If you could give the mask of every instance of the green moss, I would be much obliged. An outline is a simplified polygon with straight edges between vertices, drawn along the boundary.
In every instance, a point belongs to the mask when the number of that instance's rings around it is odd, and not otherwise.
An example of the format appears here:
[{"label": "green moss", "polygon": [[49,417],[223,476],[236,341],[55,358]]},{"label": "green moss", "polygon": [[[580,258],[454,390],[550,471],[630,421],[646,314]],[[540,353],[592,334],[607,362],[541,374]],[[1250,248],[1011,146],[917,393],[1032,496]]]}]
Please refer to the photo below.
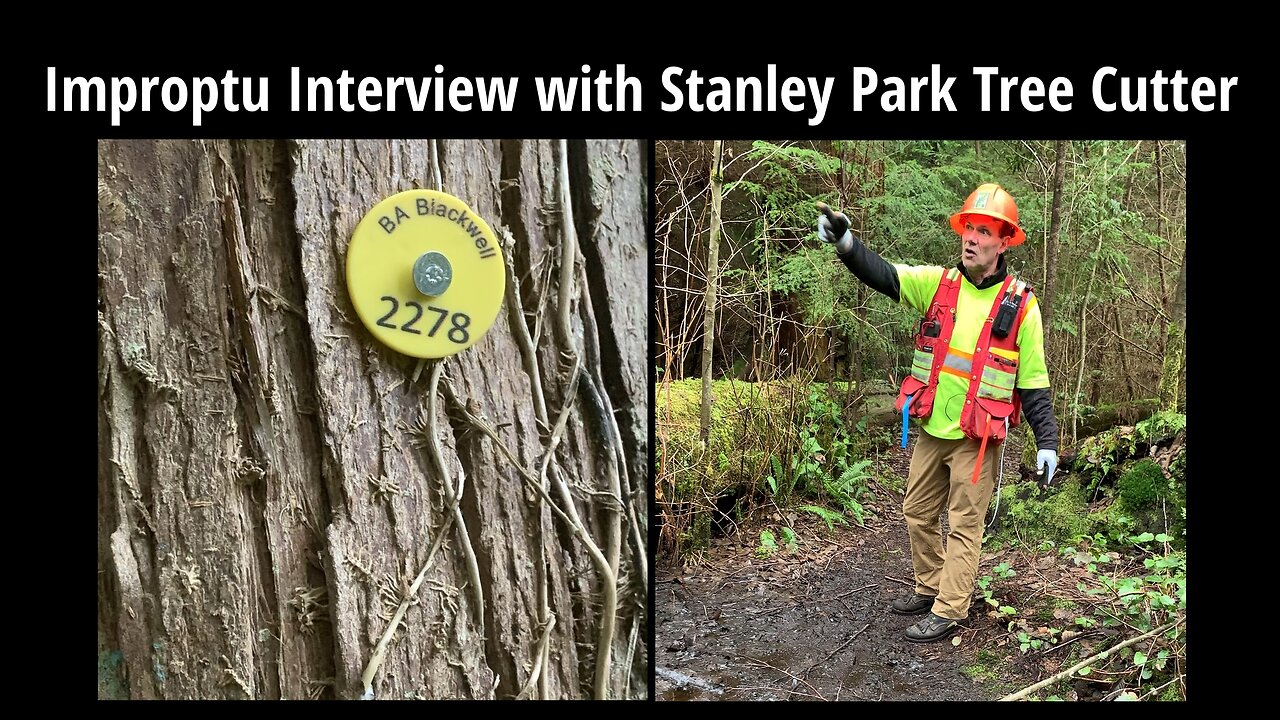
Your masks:
[{"label": "green moss", "polygon": [[1138,534],[1136,528],[1138,523],[1131,512],[1127,510],[1119,503],[1110,503],[1103,506],[1100,511],[1090,513],[1090,517],[1098,528],[1108,536],[1113,538],[1129,534]]},{"label": "green moss", "polygon": [[962,671],[965,675],[978,682],[989,682],[997,680],[1000,676],[1000,670],[1004,663],[1004,659],[989,650],[983,649],[977,652],[973,663],[962,667]]},{"label": "green moss", "polygon": [[1168,483],[1160,466],[1150,459],[1143,459],[1131,467],[1116,482],[1117,498],[1122,505],[1131,510],[1140,510],[1150,508],[1167,495]]},{"label": "green moss", "polygon": [[808,408],[810,392],[846,394],[851,386],[848,382],[799,384],[785,382],[757,383],[726,379],[713,381],[711,388],[713,398],[708,443],[704,446],[700,438],[701,380],[695,378],[660,384],[656,392],[656,421],[662,465],[675,484],[678,501],[694,497],[715,496],[732,486],[745,483],[753,487],[772,473],[770,453],[788,454],[800,445],[798,423],[803,421]]},{"label": "green moss", "polygon": [[708,442],[704,447],[700,437],[701,382],[698,378],[661,384],[656,394],[657,427],[661,442],[659,448],[666,471],[675,481],[678,500],[699,496],[704,492],[714,496],[733,484],[761,474],[769,461],[760,444],[746,446],[741,452],[739,439],[750,432],[760,432],[785,409],[777,407],[776,394],[765,385],[732,380],[719,380],[712,383],[712,403]]},{"label": "green moss", "polygon": [[1030,427],[1029,423],[1023,423],[1024,443],[1021,458],[1021,464],[1026,467],[1036,467],[1036,463],[1038,452],[1036,441],[1033,430]]},{"label": "green moss", "polygon": [[1121,531],[1127,534],[1166,533],[1172,537],[1173,546],[1180,549],[1185,548],[1186,503],[1185,482],[1167,479],[1159,465],[1147,458],[1128,467],[1116,484],[1116,501],[1094,515],[1094,521],[1114,537]]},{"label": "green moss", "polygon": [[[715,380],[711,385],[710,427],[707,442],[700,440],[702,380],[693,378],[659,384],[655,394],[656,430],[665,517],[677,539],[676,553],[706,546],[713,513],[708,501],[733,492],[745,496],[768,492],[784,499],[806,494],[823,498],[857,490],[844,485],[857,484],[858,476],[825,478],[832,468],[843,468],[846,475],[860,457],[868,434],[843,427],[842,406],[853,384],[847,382],[805,383],[790,381],[755,383],[729,379]],[[834,438],[838,427],[843,430],[838,441]]]},{"label": "green moss", "polygon": [[1001,489],[999,501],[1005,518],[1001,528],[993,537],[994,544],[1006,545],[1017,539],[1026,546],[1035,547],[1047,540],[1059,544],[1068,543],[1072,537],[1091,533],[1092,521],[1085,509],[1085,497],[1078,479],[1071,477],[1059,488],[1043,491],[1033,482],[1008,485]]}]

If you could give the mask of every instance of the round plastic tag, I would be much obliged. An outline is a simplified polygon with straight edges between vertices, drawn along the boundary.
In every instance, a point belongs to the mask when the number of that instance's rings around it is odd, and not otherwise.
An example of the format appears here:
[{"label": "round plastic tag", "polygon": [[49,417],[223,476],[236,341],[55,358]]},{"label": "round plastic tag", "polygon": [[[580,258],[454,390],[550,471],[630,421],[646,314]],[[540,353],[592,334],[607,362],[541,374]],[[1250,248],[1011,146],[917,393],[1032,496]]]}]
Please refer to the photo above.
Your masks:
[{"label": "round plastic tag", "polygon": [[401,192],[376,204],[357,225],[347,252],[346,265],[348,292],[361,321],[379,341],[399,352],[418,358],[439,358],[453,355],[473,345],[490,329],[501,306],[505,290],[504,258],[491,227],[460,199],[442,192],[421,189]]}]

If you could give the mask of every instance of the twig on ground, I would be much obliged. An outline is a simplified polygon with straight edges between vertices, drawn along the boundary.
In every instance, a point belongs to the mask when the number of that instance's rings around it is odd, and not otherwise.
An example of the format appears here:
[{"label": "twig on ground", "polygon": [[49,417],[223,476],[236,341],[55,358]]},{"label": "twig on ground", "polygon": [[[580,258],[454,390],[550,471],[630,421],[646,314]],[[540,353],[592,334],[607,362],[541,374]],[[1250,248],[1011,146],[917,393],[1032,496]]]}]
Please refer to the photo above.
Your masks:
[{"label": "twig on ground", "polygon": [[780,691],[785,693],[818,699],[827,700],[821,696],[803,692],[793,689],[769,687],[755,687],[739,686],[725,688],[726,692],[763,691],[772,692],[776,692]]},{"label": "twig on ground", "polygon": [[1041,656],[1069,645],[1083,638],[1095,636],[1101,634],[1096,631],[1089,631],[1087,632],[1083,632],[1079,635],[1072,638],[1071,639],[1056,645],[1046,650],[1042,651]]},{"label": "twig on ground", "polygon": [[1097,661],[1108,657],[1115,652],[1149,637],[1153,637],[1174,627],[1185,621],[1185,617],[1180,617],[1179,619],[1102,651],[1076,664],[1069,668],[1019,691],[1002,697],[998,701],[1011,701],[1021,699],[1027,695],[1059,681],[1070,677],[1077,671]]},{"label": "twig on ground", "polygon": [[833,597],[825,598],[808,602],[818,602],[818,603],[838,600],[860,591],[876,587],[879,587],[875,584],[868,584]]},{"label": "twig on ground", "polygon": [[864,631],[869,627],[870,623],[866,623],[862,628],[857,631],[844,643],[826,656],[826,657],[810,666],[810,668],[805,672],[805,676],[816,667],[824,664],[841,651],[845,649],[849,645]]},{"label": "twig on ground", "polygon": [[758,663],[763,666],[784,674],[800,683],[802,683],[807,687],[814,692],[814,696],[824,700],[826,700],[817,689],[805,680],[787,671],[772,665],[764,661],[754,657],[738,653],[737,656]]}]

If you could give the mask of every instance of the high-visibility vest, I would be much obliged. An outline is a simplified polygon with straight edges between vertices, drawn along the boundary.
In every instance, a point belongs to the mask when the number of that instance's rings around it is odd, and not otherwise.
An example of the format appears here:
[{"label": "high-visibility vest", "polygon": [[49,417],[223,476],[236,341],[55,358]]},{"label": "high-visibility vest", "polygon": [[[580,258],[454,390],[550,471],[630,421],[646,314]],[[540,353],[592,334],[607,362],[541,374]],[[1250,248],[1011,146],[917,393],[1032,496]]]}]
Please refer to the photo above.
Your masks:
[{"label": "high-visibility vest", "polygon": [[[908,415],[926,419],[932,412],[939,374],[944,371],[970,379],[960,426],[965,435],[974,440],[999,442],[1005,438],[1008,426],[1016,426],[1020,421],[1021,399],[1015,388],[1019,358],[1017,336],[1031,300],[1031,287],[1008,275],[997,294],[972,353],[950,347],[961,283],[960,271],[953,267],[945,272],[916,336],[911,374],[903,380],[896,406],[899,414],[910,397]],[[1007,297],[1020,303],[1011,330],[1002,338],[993,335],[992,328],[1001,304]]]}]

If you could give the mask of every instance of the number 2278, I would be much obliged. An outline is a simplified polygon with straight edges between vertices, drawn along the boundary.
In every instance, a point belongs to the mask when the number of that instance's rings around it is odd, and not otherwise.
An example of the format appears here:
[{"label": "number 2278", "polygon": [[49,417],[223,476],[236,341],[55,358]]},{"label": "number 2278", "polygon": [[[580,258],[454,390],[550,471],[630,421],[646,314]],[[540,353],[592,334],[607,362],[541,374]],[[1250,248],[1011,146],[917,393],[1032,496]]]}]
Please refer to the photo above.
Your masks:
[{"label": "number 2278", "polygon": [[409,301],[403,304],[416,310],[412,318],[398,327],[387,322],[399,309],[400,302],[392,296],[384,296],[380,299],[391,303],[391,309],[377,321],[377,325],[414,334],[423,334],[422,330],[414,327],[422,317],[425,311],[430,311],[439,315],[426,335],[433,338],[441,328],[446,318],[450,318],[452,326],[448,329],[447,336],[450,341],[459,344],[466,343],[469,339],[467,328],[470,323],[470,317],[464,313],[456,312],[451,314],[448,310],[432,306],[424,307],[416,301]]}]

